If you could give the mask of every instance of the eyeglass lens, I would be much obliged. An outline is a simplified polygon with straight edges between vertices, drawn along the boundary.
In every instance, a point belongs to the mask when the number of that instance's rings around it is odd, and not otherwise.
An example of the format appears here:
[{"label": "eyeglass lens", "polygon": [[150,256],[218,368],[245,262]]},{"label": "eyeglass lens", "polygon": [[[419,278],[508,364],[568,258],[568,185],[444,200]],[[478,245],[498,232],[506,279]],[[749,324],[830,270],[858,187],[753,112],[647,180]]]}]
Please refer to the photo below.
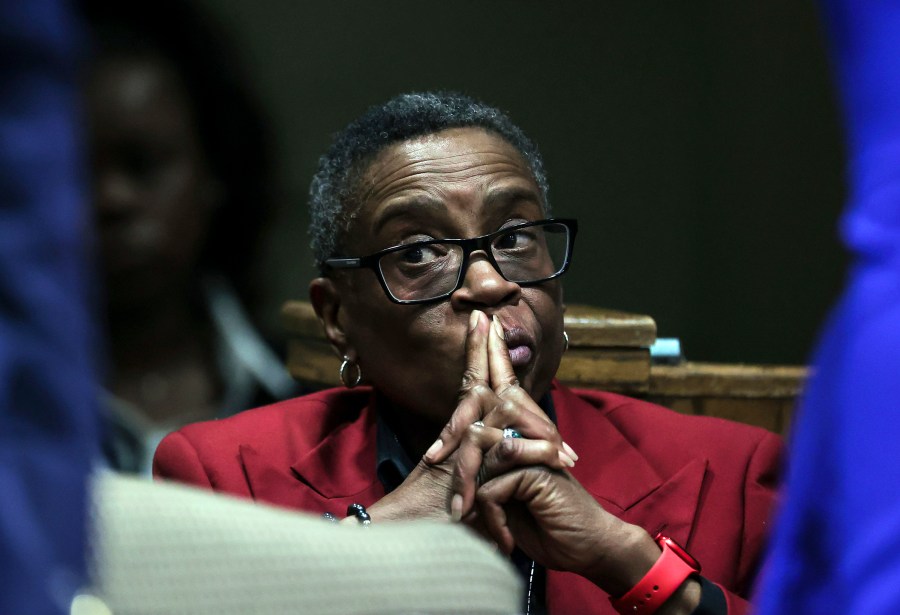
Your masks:
[{"label": "eyeglass lens", "polygon": [[[464,249],[458,244],[435,241],[388,253],[380,258],[379,267],[386,284],[395,298],[402,301],[425,300],[449,293],[456,287],[464,257]],[[563,224],[551,223],[512,229],[493,238],[491,242],[491,251],[503,277],[512,282],[521,283],[537,282],[556,275],[564,267],[568,245],[568,228]]]}]

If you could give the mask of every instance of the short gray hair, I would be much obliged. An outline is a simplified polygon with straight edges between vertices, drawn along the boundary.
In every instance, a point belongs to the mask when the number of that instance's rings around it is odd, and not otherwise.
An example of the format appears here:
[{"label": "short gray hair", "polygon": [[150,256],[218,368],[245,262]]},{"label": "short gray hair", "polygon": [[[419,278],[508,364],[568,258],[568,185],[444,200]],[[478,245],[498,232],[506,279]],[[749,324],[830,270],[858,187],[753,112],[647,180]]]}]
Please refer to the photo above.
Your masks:
[{"label": "short gray hair", "polygon": [[371,161],[389,145],[452,128],[479,127],[495,133],[516,148],[526,163],[541,193],[545,212],[549,214],[548,186],[542,158],[535,144],[502,111],[462,94],[450,92],[404,93],[380,105],[374,106],[336,135],[328,151],[321,157],[310,187],[310,228],[311,246],[317,267],[321,270],[325,260],[337,254],[354,215],[359,206],[358,181]]}]

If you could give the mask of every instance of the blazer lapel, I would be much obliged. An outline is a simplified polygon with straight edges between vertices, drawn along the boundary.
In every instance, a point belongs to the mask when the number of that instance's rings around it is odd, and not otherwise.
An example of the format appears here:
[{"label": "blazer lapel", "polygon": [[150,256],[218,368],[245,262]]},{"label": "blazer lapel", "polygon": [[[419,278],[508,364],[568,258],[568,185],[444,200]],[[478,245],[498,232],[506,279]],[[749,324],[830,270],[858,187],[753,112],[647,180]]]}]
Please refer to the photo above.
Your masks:
[{"label": "blazer lapel", "polygon": [[625,510],[621,516],[624,520],[644,528],[652,534],[661,531],[683,545],[689,544],[700,496],[702,483],[706,472],[707,459],[694,459],[674,474],[649,491],[647,495]]},{"label": "blazer lapel", "polygon": [[344,423],[320,441],[316,446],[299,455],[293,463],[281,465],[269,460],[266,455],[248,445],[240,445],[239,454],[253,498],[279,505],[313,511],[330,511],[342,517],[345,505],[355,501],[368,505],[384,496],[384,492],[376,474],[375,426],[374,413],[370,403],[361,410],[358,419]]},{"label": "blazer lapel", "polygon": [[567,405],[567,411],[558,413],[559,429],[564,438],[575,447],[580,457],[571,474],[610,512],[653,533],[662,530],[682,544],[688,544],[708,463],[704,458],[687,458],[681,463],[652,465],[645,455],[609,419],[603,409],[591,405],[567,389],[559,388],[553,391],[556,403]]}]

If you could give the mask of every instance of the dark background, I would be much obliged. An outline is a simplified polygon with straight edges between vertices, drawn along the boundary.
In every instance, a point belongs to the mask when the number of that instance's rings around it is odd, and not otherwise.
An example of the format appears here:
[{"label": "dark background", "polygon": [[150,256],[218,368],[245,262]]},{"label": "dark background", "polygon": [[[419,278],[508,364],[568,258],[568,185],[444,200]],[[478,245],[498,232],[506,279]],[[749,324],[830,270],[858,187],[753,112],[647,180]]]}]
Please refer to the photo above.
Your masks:
[{"label": "dark background", "polygon": [[287,298],[304,298],[312,270],[306,230],[306,190],[318,156],[327,146],[331,135],[369,106],[406,90],[458,89],[505,109],[541,147],[548,168],[554,213],[581,220],[575,262],[566,280],[567,300],[644,313],[656,318],[660,336],[680,336],[688,358],[708,361],[798,363],[806,360],[819,325],[840,287],[845,263],[835,229],[844,194],[841,134],[818,16],[812,1],[570,2],[498,0],[487,2],[386,1],[306,2],[286,0],[199,0],[234,37],[270,117],[278,143],[279,173],[283,183],[283,209],[265,258],[266,320],[275,324],[279,305]]}]

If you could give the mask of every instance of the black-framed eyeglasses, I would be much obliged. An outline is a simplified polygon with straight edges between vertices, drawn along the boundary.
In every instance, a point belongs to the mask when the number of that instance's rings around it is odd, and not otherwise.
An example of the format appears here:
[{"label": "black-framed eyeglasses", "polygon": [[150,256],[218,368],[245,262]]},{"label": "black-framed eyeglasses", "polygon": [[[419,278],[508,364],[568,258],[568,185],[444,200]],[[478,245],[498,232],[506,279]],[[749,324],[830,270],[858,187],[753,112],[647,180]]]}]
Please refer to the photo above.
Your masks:
[{"label": "black-framed eyeglasses", "polygon": [[504,279],[522,286],[535,285],[561,276],[569,267],[578,226],[576,219],[548,219],[509,226],[479,237],[464,239],[445,239],[421,241],[392,247],[363,257],[327,259],[323,264],[330,269],[369,268],[375,272],[385,292],[391,301],[402,304],[417,304],[441,300],[449,296],[463,285],[471,253],[475,251],[483,251],[492,265]]}]

